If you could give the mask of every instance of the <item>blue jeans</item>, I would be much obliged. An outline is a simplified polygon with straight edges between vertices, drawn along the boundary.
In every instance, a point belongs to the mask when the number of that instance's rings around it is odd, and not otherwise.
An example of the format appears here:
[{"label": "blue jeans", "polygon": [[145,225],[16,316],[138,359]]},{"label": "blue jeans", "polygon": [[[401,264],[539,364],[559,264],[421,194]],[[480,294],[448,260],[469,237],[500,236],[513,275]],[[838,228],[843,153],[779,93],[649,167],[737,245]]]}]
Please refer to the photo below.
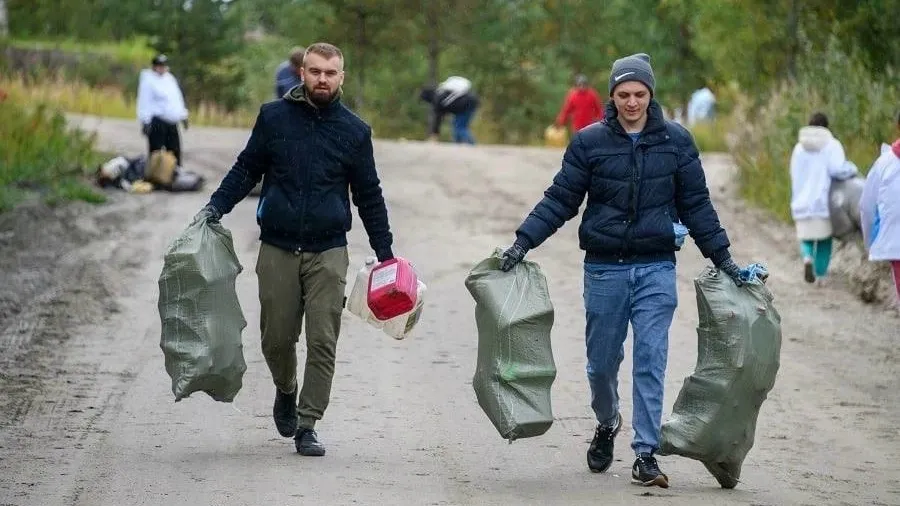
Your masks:
[{"label": "blue jeans", "polygon": [[469,126],[474,116],[475,109],[471,109],[467,111],[455,114],[453,118],[453,134],[454,142],[461,143],[475,144],[475,140],[469,128]]},{"label": "blue jeans", "polygon": [[586,316],[586,332],[587,374],[592,394],[591,405],[599,424],[613,425],[619,412],[618,371],[624,356],[624,343],[630,321],[633,333],[633,411],[632,422],[634,437],[631,446],[635,453],[654,453],[659,446],[663,402],[665,370],[667,365],[668,334],[677,304],[677,295],[675,266],[671,261],[646,264],[585,264],[584,293]]}]

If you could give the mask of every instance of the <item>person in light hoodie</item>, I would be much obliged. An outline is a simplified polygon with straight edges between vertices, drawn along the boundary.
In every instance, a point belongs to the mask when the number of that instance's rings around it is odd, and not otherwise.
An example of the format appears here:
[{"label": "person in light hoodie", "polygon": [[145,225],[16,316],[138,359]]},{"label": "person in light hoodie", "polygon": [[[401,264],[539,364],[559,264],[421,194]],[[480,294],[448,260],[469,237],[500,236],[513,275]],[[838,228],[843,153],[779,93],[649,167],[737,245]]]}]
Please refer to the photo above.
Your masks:
[{"label": "person in light hoodie", "polygon": [[141,70],[137,98],[137,117],[142,126],[142,132],[148,139],[149,153],[165,148],[175,156],[178,167],[182,165],[181,143],[178,126],[181,122],[186,130],[188,126],[188,111],[185,105],[184,96],[176,78],[169,71],[167,55],[160,54],[152,59],[152,68]]},{"label": "person in light hoodie", "polygon": [[792,190],[790,206],[803,261],[804,278],[807,282],[820,284],[827,275],[832,253],[832,227],[830,219],[829,196],[832,178],[847,179],[847,170],[853,170],[853,164],[847,164],[843,147],[828,128],[829,121],[826,115],[817,111],[810,117],[808,126],[802,127],[799,131],[799,139],[793,150],[790,162],[790,171]]},{"label": "person in light hoodie", "polygon": [[[900,137],[891,146],[883,145],[881,155],[875,162],[869,171],[860,201],[860,221],[865,244],[869,252],[869,261],[888,261],[891,265],[894,282],[898,297],[897,301],[900,305]],[[900,133],[900,114],[897,116],[897,128]]]}]

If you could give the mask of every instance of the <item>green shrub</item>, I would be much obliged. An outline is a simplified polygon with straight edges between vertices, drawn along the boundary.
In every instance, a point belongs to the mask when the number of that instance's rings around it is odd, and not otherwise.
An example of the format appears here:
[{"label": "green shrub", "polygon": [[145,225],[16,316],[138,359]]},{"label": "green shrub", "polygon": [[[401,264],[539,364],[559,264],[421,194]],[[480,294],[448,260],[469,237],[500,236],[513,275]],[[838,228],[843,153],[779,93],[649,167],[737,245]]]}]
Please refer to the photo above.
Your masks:
[{"label": "green shrub", "polygon": [[100,159],[94,149],[94,136],[77,130],[68,130],[64,115],[43,105],[28,109],[8,100],[0,103],[0,212],[8,210],[31,193],[38,193],[54,201],[75,199],[96,202],[102,201],[103,195],[93,191],[85,181],[85,176],[91,173]]},{"label": "green shrub", "polygon": [[855,56],[841,52],[833,45],[825,54],[812,56],[800,66],[796,80],[786,82],[772,93],[767,102],[760,106],[742,102],[736,109],[733,152],[740,171],[742,192],[745,198],[769,210],[786,221],[790,220],[790,198],[791,194],[789,165],[791,153],[797,141],[798,130],[805,125],[813,112],[822,111],[829,117],[829,128],[842,143],[848,158],[865,174],[878,155],[880,143],[892,141],[900,95],[897,72],[890,69],[873,76]]},{"label": "green shrub", "polygon": [[726,141],[726,136],[728,129],[725,122],[721,118],[715,121],[695,123],[690,129],[698,148],[700,152],[726,152],[730,150]]}]

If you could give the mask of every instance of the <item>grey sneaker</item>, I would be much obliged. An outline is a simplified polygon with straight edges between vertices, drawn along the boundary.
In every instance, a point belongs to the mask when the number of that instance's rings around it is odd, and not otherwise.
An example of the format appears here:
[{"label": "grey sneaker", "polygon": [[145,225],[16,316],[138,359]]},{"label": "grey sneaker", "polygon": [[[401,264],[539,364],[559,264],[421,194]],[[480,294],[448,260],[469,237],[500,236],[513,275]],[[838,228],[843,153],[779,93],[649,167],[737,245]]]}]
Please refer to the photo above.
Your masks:
[{"label": "grey sneaker", "polygon": [[611,427],[598,425],[593,439],[587,451],[587,463],[590,470],[595,473],[601,473],[606,471],[611,465],[613,461],[614,440],[621,429],[622,425],[622,418],[620,413],[617,413],[615,424]]},{"label": "grey sneaker", "polygon": [[312,429],[299,428],[296,432],[295,439],[295,446],[298,453],[304,456],[324,456],[326,452],[325,446],[319,441],[316,431]]}]

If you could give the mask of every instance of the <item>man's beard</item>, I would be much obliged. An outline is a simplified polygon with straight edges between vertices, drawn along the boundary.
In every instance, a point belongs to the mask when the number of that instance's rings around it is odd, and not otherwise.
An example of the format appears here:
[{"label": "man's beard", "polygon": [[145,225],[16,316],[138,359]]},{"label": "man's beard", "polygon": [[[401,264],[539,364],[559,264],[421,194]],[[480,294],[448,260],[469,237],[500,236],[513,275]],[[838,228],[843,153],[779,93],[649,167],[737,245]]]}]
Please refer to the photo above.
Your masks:
[{"label": "man's beard", "polygon": [[307,88],[307,97],[312,103],[318,107],[326,106],[333,101],[337,94],[337,90],[330,92],[326,89],[322,88]]}]

